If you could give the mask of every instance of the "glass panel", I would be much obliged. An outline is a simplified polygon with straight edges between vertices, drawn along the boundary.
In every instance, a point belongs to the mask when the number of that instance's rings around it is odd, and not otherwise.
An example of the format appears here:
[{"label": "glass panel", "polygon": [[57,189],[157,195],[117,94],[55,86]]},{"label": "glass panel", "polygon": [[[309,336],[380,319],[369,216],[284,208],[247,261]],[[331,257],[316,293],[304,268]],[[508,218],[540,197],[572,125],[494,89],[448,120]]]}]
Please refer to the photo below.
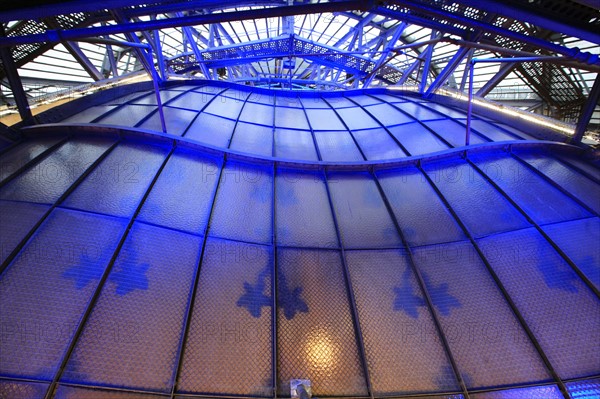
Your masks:
[{"label": "glass panel", "polygon": [[268,156],[272,156],[273,136],[273,128],[259,125],[250,124],[239,122],[234,133],[231,144],[231,149],[238,151],[243,152]]},{"label": "glass panel", "polygon": [[544,364],[472,245],[468,242],[462,242],[416,248],[413,253],[416,265],[420,270],[453,355],[467,388],[489,388],[552,380],[548,373]]},{"label": "glass panel", "polygon": [[[201,110],[215,97],[205,93],[199,93],[192,91],[190,91],[171,101],[166,104],[173,107],[184,108],[197,111]],[[172,92],[178,94],[182,93]],[[165,105],[165,103],[162,104]]]},{"label": "glass panel", "polygon": [[275,129],[274,137],[275,143],[275,156],[281,158],[308,160],[318,160],[318,159],[311,131],[279,129]]},{"label": "glass panel", "polygon": [[358,173],[331,173],[328,177],[329,186],[344,246],[348,248],[369,248],[398,247],[402,245],[396,229],[381,197],[374,181],[368,173],[356,172]]},{"label": "glass panel", "polygon": [[413,166],[408,166],[398,169],[388,170],[377,172],[381,185],[405,237],[409,245],[413,246],[462,240],[466,237],[444,204],[419,170]]},{"label": "glass panel", "polygon": [[273,392],[271,355],[272,335],[272,256],[270,247],[266,247],[210,238],[207,243],[200,273],[197,292],[178,385],[179,392],[192,392],[268,396]]},{"label": "glass panel", "polygon": [[236,124],[235,121],[204,113],[201,113],[192,124],[185,135],[185,137],[218,147],[227,148]]},{"label": "glass panel", "polygon": [[538,224],[554,223],[572,219],[578,219],[591,216],[592,215],[566,195],[553,186],[526,166],[515,159],[508,153],[475,153],[469,154],[469,158],[487,175]]},{"label": "glass panel", "polygon": [[316,172],[305,172],[286,169],[279,169],[276,180],[276,209],[277,241],[279,245],[314,247],[339,247],[329,203],[325,183],[322,173]]},{"label": "glass panel", "polygon": [[342,267],[339,251],[317,250],[317,251],[305,250],[279,249],[278,254],[278,290],[277,294],[278,312],[278,391],[281,396],[289,395],[289,379],[304,378],[311,380],[313,394],[319,396],[363,396],[367,394],[364,374],[358,352],[357,343]]},{"label": "glass panel", "polygon": [[145,394],[128,392],[116,390],[107,390],[105,391],[97,389],[74,387],[59,385],[57,389],[56,394],[52,399],[144,399],[167,398],[170,396],[165,396],[153,394]]},{"label": "glass panel", "polygon": [[324,161],[344,161],[348,162],[355,161],[362,161],[364,159],[348,131],[315,131],[314,133],[321,156]]},{"label": "glass panel", "polygon": [[510,141],[519,140],[520,138],[500,129],[496,126],[492,124],[482,120],[476,119],[472,119],[471,123],[471,127],[479,133],[493,141]]},{"label": "glass panel", "polygon": [[285,128],[305,129],[309,129],[309,127],[304,110],[296,108],[275,107],[275,126]]},{"label": "glass panel", "polygon": [[397,105],[397,107],[411,116],[415,119],[419,121],[424,121],[441,119],[445,119],[447,117],[442,114],[415,103],[409,101]]},{"label": "glass panel", "polygon": [[[196,112],[168,107],[163,107],[163,111],[168,135],[169,134],[180,136],[183,134],[191,122],[197,114]],[[157,111],[139,127],[145,129],[154,130],[162,133],[162,127],[159,114]]]},{"label": "glass panel", "polygon": [[60,137],[51,137],[45,138],[28,140],[18,145],[2,155],[0,158],[0,182],[7,178],[46,150],[59,141]]},{"label": "glass panel", "polygon": [[576,378],[597,373],[600,368],[600,359],[597,355],[600,342],[600,304],[597,298],[544,238],[534,228],[488,237],[479,241],[481,248],[536,337],[552,365],[562,379]]},{"label": "glass panel", "polygon": [[597,213],[600,213],[600,186],[575,170],[570,168],[556,159],[540,152],[528,150],[521,150],[515,149],[515,153],[521,158],[533,166],[583,202]]},{"label": "glass panel", "polygon": [[343,120],[350,130],[355,130],[375,128],[380,127],[379,123],[376,121],[361,108],[359,107],[355,107],[349,108],[336,109],[341,119]]},{"label": "glass panel", "polygon": [[253,165],[231,161],[227,163],[221,177],[214,210],[211,219],[210,234],[219,237],[261,243],[272,243],[272,203],[273,179],[271,167],[259,165]]},{"label": "glass panel", "polygon": [[550,385],[552,386],[547,386],[524,388],[510,389],[512,390],[497,391],[482,393],[471,393],[469,396],[474,399],[538,399],[542,398],[547,399],[564,399],[564,397],[556,385]]},{"label": "glass panel", "polygon": [[412,123],[389,128],[389,130],[410,153],[410,155],[417,155],[426,154],[439,151],[447,150],[449,147],[442,141],[419,123]]},{"label": "glass panel", "polygon": [[136,222],[132,228],[73,352],[62,377],[63,382],[83,384],[116,386],[163,391],[170,390],[183,323],[194,272],[198,264],[201,238]]},{"label": "glass panel", "polygon": [[8,399],[12,398],[19,399],[36,399],[43,398],[45,394],[49,384],[44,383],[22,382],[6,380],[0,380],[0,397]]},{"label": "glass panel", "polygon": [[567,388],[572,399],[597,399],[600,395],[600,379],[591,379],[588,380],[566,383]]},{"label": "glass panel", "polygon": [[133,142],[125,142],[118,145],[102,162],[77,188],[62,204],[66,207],[73,208],[117,216],[130,217],[134,212],[152,180],[157,172],[166,155],[169,148]]},{"label": "glass panel", "polygon": [[94,216],[79,212],[56,209],[49,217],[2,275],[0,281],[0,301],[3,338],[0,342],[2,357],[0,364],[0,374],[30,378],[52,379],[82,315],[117,245],[118,240],[126,226],[126,221],[114,218]]},{"label": "glass panel", "polygon": [[237,120],[244,105],[244,101],[222,96],[219,96],[212,101],[204,111],[204,112],[208,112],[219,116]]},{"label": "glass panel", "polygon": [[394,159],[404,157],[406,156],[404,152],[385,129],[371,129],[369,130],[353,131],[354,136],[368,160]]},{"label": "glass panel", "polygon": [[0,190],[0,199],[54,204],[58,199],[80,176],[90,165],[108,149],[112,142],[106,139],[74,138],[61,146],[49,156],[11,181]]},{"label": "glass panel", "polygon": [[395,108],[388,104],[380,104],[372,106],[366,108],[376,119],[386,127],[412,122],[414,120],[411,116],[406,115]]},{"label": "glass panel", "polygon": [[196,151],[180,147],[175,152],[166,165],[148,197],[137,219],[143,221],[193,233],[202,234],[206,225],[222,160],[201,155]]},{"label": "glass panel", "polygon": [[511,204],[468,164],[463,160],[455,159],[431,163],[423,163],[424,169],[453,208],[461,220],[475,237],[484,236],[498,232],[514,230],[529,226],[526,220]]},{"label": "glass panel", "polygon": [[467,115],[466,111],[456,109],[452,108],[439,104],[431,102],[427,102],[427,108],[429,108],[440,113],[446,117],[451,118],[462,119],[466,119]]},{"label": "glass panel", "polygon": [[[425,122],[424,124],[430,128],[454,147],[460,147],[465,146],[466,131],[466,127],[452,120],[445,119],[431,122]],[[470,144],[476,144],[487,143],[488,141],[479,136],[473,129],[470,136]]]},{"label": "glass panel", "polygon": [[587,219],[545,226],[542,227],[545,232],[576,265],[595,286],[600,290],[600,219],[596,218],[591,218]]},{"label": "glass panel", "polygon": [[376,395],[426,392],[447,391],[459,389],[444,349],[438,336],[430,311],[426,306],[421,292],[409,265],[404,251],[393,250],[391,251],[347,251],[346,255],[356,300],[373,390]]},{"label": "glass panel", "polygon": [[338,117],[332,109],[306,109],[306,113],[308,117],[311,127],[315,130],[347,130]]},{"label": "glass panel", "polygon": [[349,98],[353,101],[357,103],[361,106],[364,106],[381,103],[381,101],[369,95],[349,95]]},{"label": "glass panel", "polygon": [[134,127],[151,113],[156,110],[156,106],[127,105],[123,105],[113,112],[97,121],[96,123],[111,125],[117,125],[121,126]]},{"label": "glass panel", "polygon": [[[154,91],[146,96],[140,97],[131,103],[146,105],[157,105],[156,93]],[[161,102],[164,104],[175,97],[181,95],[181,91],[161,90],[159,93],[161,98]]]},{"label": "glass panel", "polygon": [[27,203],[7,201],[0,201],[0,265],[4,261],[47,211],[50,206]]},{"label": "glass panel", "polygon": [[116,108],[116,105],[103,105],[101,106],[97,106],[91,107],[80,112],[70,117],[63,119],[60,123],[89,123],[108,112]]},{"label": "glass panel", "polygon": [[242,121],[266,125],[267,126],[273,126],[274,111],[274,107],[271,105],[265,105],[247,102],[242,111],[239,120]]}]

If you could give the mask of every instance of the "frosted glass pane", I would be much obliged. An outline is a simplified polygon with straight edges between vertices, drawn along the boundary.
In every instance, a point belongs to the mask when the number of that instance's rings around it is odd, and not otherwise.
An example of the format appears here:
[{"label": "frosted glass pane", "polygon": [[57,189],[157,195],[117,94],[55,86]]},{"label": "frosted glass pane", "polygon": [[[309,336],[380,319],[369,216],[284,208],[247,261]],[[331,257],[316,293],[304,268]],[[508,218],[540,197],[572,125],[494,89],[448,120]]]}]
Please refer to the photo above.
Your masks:
[{"label": "frosted glass pane", "polygon": [[396,106],[417,120],[422,121],[442,119],[446,119],[446,116],[442,114],[429,109],[419,104],[408,101],[397,105]]},{"label": "frosted glass pane", "polygon": [[389,128],[389,130],[407,150],[412,155],[419,155],[446,150],[450,147],[419,123],[411,123],[403,125]]},{"label": "frosted glass pane", "polygon": [[310,131],[298,130],[275,129],[274,135],[275,145],[275,156],[281,158],[308,160],[318,160],[317,154],[312,135]]},{"label": "frosted glass pane", "polygon": [[469,396],[474,399],[538,399],[542,398],[547,399],[563,399],[565,398],[556,385],[552,385],[550,386],[533,387],[525,388],[520,388],[508,390],[497,391],[473,394],[472,392]]},{"label": "frosted glass pane", "polygon": [[97,118],[112,110],[116,108],[116,105],[103,105],[91,107],[62,120],[61,123],[89,123],[93,121]]},{"label": "frosted glass pane", "polygon": [[597,398],[600,394],[600,379],[597,378],[588,380],[566,383],[567,388],[572,399],[593,399]]},{"label": "frosted glass pane", "polygon": [[544,364],[480,258],[470,242],[462,242],[416,248],[413,252],[416,265],[421,272],[442,328],[467,388],[488,388],[544,381],[551,382],[552,378],[548,373]]},{"label": "frosted glass pane", "polygon": [[130,217],[134,212],[163,161],[169,148],[133,142],[124,142],[112,151],[102,162],[77,188],[62,204],[66,207],[80,209],[99,213],[125,217]]},{"label": "frosted glass pane", "polygon": [[540,152],[527,150],[515,150],[516,154],[530,164],[554,181],[596,212],[600,214],[600,185],[591,180],[577,171],[567,166],[556,159]]},{"label": "frosted glass pane", "polygon": [[[465,146],[466,127],[458,123],[451,120],[445,119],[446,120],[441,120],[429,122],[425,122],[425,124],[454,147],[460,147]],[[489,142],[476,133],[472,129],[470,137],[470,144],[479,144]]]},{"label": "frosted glass pane", "polygon": [[130,105],[127,104],[120,107],[115,111],[97,121],[97,123],[112,125],[117,125],[121,126],[134,127],[156,109],[156,106]]},{"label": "frosted glass pane", "polygon": [[[169,106],[188,109],[198,111],[203,109],[214,97],[214,96],[204,93],[199,93],[192,91],[186,93],[167,103]],[[173,93],[182,94],[179,92],[175,92]],[[162,105],[165,105],[164,101]]]},{"label": "frosted glass pane", "polygon": [[348,131],[315,131],[314,133],[317,143],[323,161],[339,161],[343,162],[362,161],[364,159]]},{"label": "frosted glass pane", "polygon": [[[156,93],[154,91],[145,96],[140,97],[131,102],[135,104],[152,105],[157,105]],[[162,90],[159,92],[163,105],[174,98],[182,94],[181,91],[171,90]]]},{"label": "frosted glass pane", "polygon": [[271,127],[250,124],[239,122],[235,130],[232,140],[230,148],[237,151],[267,156],[271,156],[273,151],[273,128]]},{"label": "frosted glass pane", "polygon": [[4,398],[27,399],[36,399],[44,397],[49,384],[45,383],[23,382],[4,380],[0,380],[0,397]]},{"label": "frosted glass pane", "polygon": [[213,195],[222,160],[201,155],[195,151],[180,147],[175,152],[166,165],[145,202],[137,220],[144,221],[151,223],[197,234],[202,234],[208,220],[210,208],[213,200]]},{"label": "frosted glass pane", "polygon": [[534,228],[496,235],[479,240],[480,247],[494,269],[539,342],[543,350],[560,377],[566,379],[596,374],[600,367],[600,357],[597,356],[600,345],[600,306],[598,299],[544,238]]},{"label": "frosted glass pane", "polygon": [[381,185],[399,224],[406,240],[412,246],[457,241],[465,238],[464,234],[446,207],[422,174],[415,166],[407,166],[402,168],[382,171],[377,173]]},{"label": "frosted glass pane", "polygon": [[360,172],[354,173],[332,173],[328,175],[329,186],[343,242],[346,248],[369,248],[398,247],[402,245],[396,229],[374,182],[369,174]]},{"label": "frosted glass pane", "polygon": [[457,390],[458,386],[431,316],[404,252],[392,250],[393,251],[347,251],[346,255],[356,300],[373,390],[377,395],[431,392]]},{"label": "frosted glass pane", "polygon": [[366,113],[362,108],[358,107],[351,108],[336,109],[340,117],[346,124],[350,130],[354,130],[375,128],[380,127],[379,123]]},{"label": "frosted glass pane", "polygon": [[410,122],[414,120],[413,118],[401,112],[395,108],[388,104],[380,104],[367,107],[366,106],[366,110],[372,114],[376,119],[386,127],[396,125],[402,124]]},{"label": "frosted glass pane", "polygon": [[533,171],[506,153],[482,154],[475,153],[468,156],[481,169],[538,224],[554,223],[572,219],[578,219],[591,216],[592,215],[566,195],[546,181]]},{"label": "frosted glass pane", "polygon": [[354,131],[353,133],[354,137],[359,144],[363,152],[368,160],[394,159],[406,156],[404,152],[385,129],[371,129],[369,130]]},{"label": "frosted glass pane", "polygon": [[244,101],[222,96],[218,96],[208,105],[204,111],[220,116],[236,120],[240,114],[241,110],[244,105]]},{"label": "frosted glass pane", "polygon": [[276,211],[277,241],[279,245],[315,247],[335,247],[339,246],[328,200],[326,188],[322,173],[314,172],[304,172],[285,169],[280,169],[276,179]]},{"label": "frosted glass pane", "polygon": [[312,129],[317,130],[347,130],[346,128],[332,109],[305,109]]},{"label": "frosted glass pane", "polygon": [[348,95],[349,99],[362,106],[372,105],[373,104],[380,104],[381,102],[382,101],[369,95]]},{"label": "frosted glass pane", "polygon": [[[196,112],[168,107],[163,107],[163,111],[168,135],[169,134],[180,136],[184,133],[190,123],[197,114]],[[162,126],[159,113],[155,112],[148,120],[138,127],[145,129],[154,130],[162,133]]]},{"label": "frosted glass pane", "polygon": [[483,135],[493,141],[508,141],[519,140],[520,138],[500,129],[492,124],[482,120],[476,119],[471,120],[471,127],[475,130]]},{"label": "frosted glass pane", "polygon": [[454,209],[460,219],[474,236],[479,237],[499,232],[519,229],[529,226],[527,220],[489,183],[463,160],[453,159],[445,161],[423,164],[424,169]]},{"label": "frosted glass pane", "polygon": [[314,251],[304,250],[280,249],[278,253],[278,338],[278,391],[281,396],[289,395],[289,380],[301,376],[311,381],[313,394],[319,396],[363,396],[367,394],[364,374],[359,357],[352,317],[339,252],[323,250]]},{"label": "frosted glass pane", "polygon": [[61,146],[45,159],[11,181],[0,190],[0,199],[33,202],[52,204],[79,178],[81,174],[107,150],[112,143],[112,140],[104,139],[80,138],[74,138]]},{"label": "frosted glass pane", "polygon": [[269,126],[273,126],[274,107],[270,105],[265,105],[247,102],[244,107],[240,115],[239,121],[242,121],[261,124]]},{"label": "frosted glass pane", "polygon": [[269,396],[273,393],[271,352],[272,338],[272,256],[270,247],[259,246],[209,238],[203,257],[198,286],[178,387],[178,392]]},{"label": "frosted glass pane", "polygon": [[[198,264],[201,238],[174,231],[135,223],[113,267],[63,374],[61,381],[82,384],[119,386],[131,388],[167,391],[171,388],[170,381],[173,373],[193,276]],[[118,328],[119,335],[116,340],[109,327]]]},{"label": "frosted glass pane", "polygon": [[546,233],[576,265],[597,288],[600,289],[600,219],[596,218],[591,218],[580,220],[544,226],[542,228]]},{"label": "frosted glass pane", "polygon": [[462,110],[455,109],[442,105],[434,103],[428,102],[426,107],[437,111],[446,117],[450,118],[461,119],[466,119],[467,115],[466,111]]},{"label": "frosted glass pane", "polygon": [[53,212],[3,274],[0,280],[0,318],[4,329],[0,347],[3,360],[0,364],[0,374],[29,378],[52,379],[66,348],[111,256],[126,225],[126,220],[90,215],[79,212],[58,209]]},{"label": "frosted glass pane", "polygon": [[56,391],[56,395],[52,399],[150,399],[169,398],[169,396],[159,396],[155,394],[149,394],[135,393],[124,391],[114,390],[114,388],[110,390],[88,389],[88,388],[59,385]]},{"label": "frosted glass pane", "polygon": [[47,138],[33,139],[23,142],[2,155],[0,158],[0,181],[2,181],[24,166],[60,140],[60,137],[49,137]]},{"label": "frosted glass pane", "polygon": [[192,124],[185,135],[185,137],[204,143],[218,147],[227,148],[236,124],[235,121],[204,113],[201,113]]},{"label": "frosted glass pane", "polygon": [[7,201],[0,201],[0,264],[4,261],[48,210],[50,206],[27,203]]},{"label": "frosted glass pane", "polygon": [[309,129],[309,127],[306,116],[304,110],[296,108],[277,107],[275,110],[275,126],[285,128],[305,129]]},{"label": "frosted glass pane", "polygon": [[217,195],[215,207],[213,211],[209,233],[214,236],[259,243],[272,243],[272,200],[273,182],[272,169],[268,167],[228,161],[222,174]]}]

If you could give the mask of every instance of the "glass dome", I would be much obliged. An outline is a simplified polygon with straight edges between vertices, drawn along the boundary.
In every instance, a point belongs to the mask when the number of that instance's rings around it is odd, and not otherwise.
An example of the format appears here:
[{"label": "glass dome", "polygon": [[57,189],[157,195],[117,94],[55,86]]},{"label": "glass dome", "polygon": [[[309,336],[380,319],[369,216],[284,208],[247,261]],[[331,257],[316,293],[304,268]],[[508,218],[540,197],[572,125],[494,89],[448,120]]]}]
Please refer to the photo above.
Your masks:
[{"label": "glass dome", "polygon": [[[0,206],[2,216],[0,294],[2,321],[0,396],[11,398],[96,398],[290,397],[290,380],[308,379],[316,397],[401,398],[594,398],[600,393],[600,218],[600,173],[583,148],[544,140],[554,134],[546,129],[529,129],[514,116],[482,109],[472,118],[470,145],[465,146],[466,112],[453,100],[426,100],[413,93],[382,89],[329,93],[308,93],[249,88],[228,83],[182,82],[161,89],[162,108],[145,85],[115,88],[56,108],[39,117],[46,124],[22,129],[27,139],[1,149]],[[160,107],[164,113],[166,131],[161,126]]]}]

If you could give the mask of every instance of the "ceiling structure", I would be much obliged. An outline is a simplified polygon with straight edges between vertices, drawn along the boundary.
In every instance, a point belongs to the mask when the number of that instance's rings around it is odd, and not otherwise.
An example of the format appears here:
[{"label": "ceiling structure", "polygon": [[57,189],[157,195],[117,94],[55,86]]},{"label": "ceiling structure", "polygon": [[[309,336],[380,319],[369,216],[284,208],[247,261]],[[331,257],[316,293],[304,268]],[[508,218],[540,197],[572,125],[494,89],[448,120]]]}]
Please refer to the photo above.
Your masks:
[{"label": "ceiling structure", "polygon": [[[96,87],[144,72],[160,81],[184,77],[230,81],[249,85],[282,88],[334,90],[383,86],[409,87],[428,96],[441,90],[467,93],[469,86],[468,67],[473,60],[488,59],[474,64],[473,88],[475,95],[574,124],[578,122],[589,97],[587,112],[592,114],[589,130],[598,130],[600,111],[594,112],[594,96],[590,96],[599,71],[600,11],[594,1],[558,1],[522,0],[481,2],[468,0],[458,2],[434,0],[386,1],[229,1],[225,4],[212,0],[155,2],[123,0],[98,3],[78,1],[56,1],[40,7],[28,2],[4,5],[0,17],[5,33],[0,39],[2,49],[9,48],[30,105],[92,87]],[[6,65],[4,61],[0,67],[2,103],[15,104]]]}]

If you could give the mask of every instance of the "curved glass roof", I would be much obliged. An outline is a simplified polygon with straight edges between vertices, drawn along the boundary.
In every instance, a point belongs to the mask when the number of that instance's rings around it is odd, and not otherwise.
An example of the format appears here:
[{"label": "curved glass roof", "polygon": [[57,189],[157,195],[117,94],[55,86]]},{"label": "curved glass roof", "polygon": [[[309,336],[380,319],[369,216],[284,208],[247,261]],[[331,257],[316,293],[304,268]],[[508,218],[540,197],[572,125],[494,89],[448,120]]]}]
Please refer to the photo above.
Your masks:
[{"label": "curved glass roof", "polygon": [[[2,256],[0,279],[3,332],[0,393],[14,398],[98,398],[289,397],[291,380],[308,379],[317,397],[540,398],[592,398],[599,394],[600,290],[600,176],[597,166],[584,159],[584,149],[555,142],[525,139],[507,117],[473,119],[473,137],[487,138],[484,143],[424,150],[430,139],[448,143],[449,128],[429,126],[437,121],[448,127],[461,120],[459,110],[380,90],[331,97],[253,89],[182,84],[161,92],[166,115],[182,114],[167,121],[167,134],[144,125],[157,109],[145,91],[119,97],[124,88],[111,89],[88,100],[102,105],[83,110],[72,102],[44,115],[45,119],[74,114],[67,122],[23,129],[27,138],[2,150],[0,188]],[[376,126],[353,126],[378,120],[369,109],[383,106],[397,110],[378,114],[390,118]],[[214,103],[224,124],[195,123],[208,115]],[[338,130],[316,130],[312,123],[338,123]],[[271,141],[257,140],[262,125]],[[289,112],[294,126],[279,127],[285,120]],[[512,137],[497,143],[492,140],[499,133]],[[422,151],[402,153],[411,143]],[[380,134],[388,141],[362,140]],[[329,113],[311,119],[311,111]],[[353,150],[365,157],[350,160]],[[295,138],[286,141],[281,129]],[[411,119],[395,125],[395,118]]]}]

